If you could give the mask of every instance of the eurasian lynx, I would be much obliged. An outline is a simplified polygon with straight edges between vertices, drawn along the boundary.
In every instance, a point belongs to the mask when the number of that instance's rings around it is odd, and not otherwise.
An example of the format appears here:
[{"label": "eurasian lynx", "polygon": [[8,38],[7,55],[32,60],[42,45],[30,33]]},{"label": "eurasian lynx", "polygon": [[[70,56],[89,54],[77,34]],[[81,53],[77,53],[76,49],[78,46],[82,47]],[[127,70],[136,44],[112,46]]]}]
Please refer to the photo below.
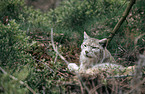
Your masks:
[{"label": "eurasian lynx", "polygon": [[113,67],[123,67],[120,65],[115,64],[115,60],[114,59],[110,53],[106,48],[107,47],[103,47],[104,43],[108,40],[106,38],[101,40],[93,38],[90,38],[86,33],[85,31],[84,33],[84,40],[81,46],[81,51],[82,49],[80,57],[80,67],[79,67],[74,63],[70,63],[68,66],[68,68],[72,71],[86,71],[88,69],[93,69],[91,68],[95,69],[98,68]]}]

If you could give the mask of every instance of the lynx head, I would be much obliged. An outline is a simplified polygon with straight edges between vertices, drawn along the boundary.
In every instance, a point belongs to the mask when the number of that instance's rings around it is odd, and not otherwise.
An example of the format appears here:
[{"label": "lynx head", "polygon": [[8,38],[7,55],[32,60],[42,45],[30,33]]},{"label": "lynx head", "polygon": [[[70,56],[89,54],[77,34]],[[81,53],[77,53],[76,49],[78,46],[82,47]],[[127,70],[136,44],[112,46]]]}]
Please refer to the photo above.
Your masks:
[{"label": "lynx head", "polygon": [[106,43],[107,39],[106,38],[101,40],[89,37],[86,33],[85,31],[84,34],[84,40],[81,46],[82,52],[81,50],[81,55],[85,56],[83,57],[92,58],[98,58],[103,55],[103,51],[105,48],[103,45]]}]

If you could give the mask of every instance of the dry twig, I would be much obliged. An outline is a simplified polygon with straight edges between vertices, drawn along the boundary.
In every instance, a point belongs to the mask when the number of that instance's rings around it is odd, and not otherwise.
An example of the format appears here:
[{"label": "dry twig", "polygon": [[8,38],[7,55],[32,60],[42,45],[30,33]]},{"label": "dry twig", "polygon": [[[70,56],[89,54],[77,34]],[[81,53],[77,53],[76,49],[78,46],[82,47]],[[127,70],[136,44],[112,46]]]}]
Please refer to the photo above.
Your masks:
[{"label": "dry twig", "polygon": [[[54,51],[58,54],[58,57],[59,55],[61,59],[68,65],[69,63],[57,50],[57,46],[56,48],[53,40],[53,28],[51,28],[51,40]],[[87,91],[89,94],[89,89],[88,88],[85,84],[81,79],[81,78],[78,73],[75,73],[80,81]]]},{"label": "dry twig", "polygon": [[57,49],[54,44],[53,37],[53,28],[51,28],[51,40],[54,51],[59,55],[62,60],[64,60],[64,61],[68,66],[69,62],[57,51]]}]

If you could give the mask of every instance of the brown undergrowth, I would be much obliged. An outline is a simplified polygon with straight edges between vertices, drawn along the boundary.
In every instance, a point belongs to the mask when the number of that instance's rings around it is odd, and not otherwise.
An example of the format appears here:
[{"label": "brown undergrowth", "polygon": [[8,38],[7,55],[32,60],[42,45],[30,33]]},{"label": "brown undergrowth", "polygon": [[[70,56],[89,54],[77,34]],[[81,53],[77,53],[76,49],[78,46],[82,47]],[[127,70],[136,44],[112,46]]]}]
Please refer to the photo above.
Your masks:
[{"label": "brown undergrowth", "polygon": [[[134,82],[134,76],[133,74],[129,75],[130,71],[133,72],[131,71],[135,70],[135,66],[131,67],[128,67],[129,71],[126,71],[122,72],[122,77],[121,75],[117,76],[111,74],[113,73],[109,73],[104,70],[98,71],[97,75],[93,76],[87,76],[86,73],[84,77],[84,75],[76,76],[76,74],[68,72],[67,66],[61,59],[54,51],[52,47],[52,43],[51,42],[50,37],[38,36],[36,34],[35,39],[36,40],[34,43],[28,51],[33,57],[33,58],[36,62],[35,61],[35,66],[37,69],[38,70],[43,71],[43,69],[47,66],[50,68],[48,69],[55,71],[56,75],[54,78],[56,80],[52,81],[52,83],[56,83],[59,86],[63,86],[61,87],[65,88],[65,93],[70,94],[74,93],[77,94],[118,94],[118,92],[122,92],[120,93],[123,94],[124,92],[129,94],[133,92],[137,89],[132,85],[132,82]],[[75,46],[76,45],[66,44],[70,46],[65,47],[63,44],[63,46],[56,42],[55,41],[55,45],[59,48],[57,48],[60,53],[70,62],[77,63],[79,66],[78,61],[79,63],[79,57],[80,49]],[[143,88],[144,86],[144,75],[143,75],[139,78],[140,80],[140,84],[137,86],[140,86],[140,94],[142,94],[145,92]],[[121,60],[125,60],[124,59],[120,57],[117,61]],[[137,54],[134,54],[134,57],[138,58]],[[60,80],[63,76],[64,80]],[[57,68],[58,69],[56,71],[55,68]],[[49,76],[46,78],[49,79]],[[113,72],[115,71],[113,70],[112,70]],[[141,73],[144,74],[144,72]],[[144,48],[139,48],[142,49]],[[141,59],[136,59],[139,60]]]}]

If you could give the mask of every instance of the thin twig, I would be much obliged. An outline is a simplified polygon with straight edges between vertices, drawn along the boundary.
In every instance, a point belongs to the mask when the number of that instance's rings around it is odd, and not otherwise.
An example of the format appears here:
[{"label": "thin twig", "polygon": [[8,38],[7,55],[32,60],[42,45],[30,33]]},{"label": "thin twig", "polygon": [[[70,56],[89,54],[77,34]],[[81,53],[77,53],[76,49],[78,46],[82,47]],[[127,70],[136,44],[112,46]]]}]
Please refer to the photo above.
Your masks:
[{"label": "thin twig", "polygon": [[[96,86],[91,90],[90,89],[89,94],[91,94],[97,90],[99,88],[103,86],[104,85],[100,84]],[[98,93],[97,92],[97,94],[98,94]]]},{"label": "thin twig", "polygon": [[84,94],[84,90],[82,84],[80,80],[78,80],[78,81],[80,85],[81,90],[81,94]]},{"label": "thin twig", "polygon": [[54,44],[53,37],[53,28],[51,28],[51,40],[54,51],[59,55],[62,60],[64,60],[64,61],[68,66],[69,63],[57,50]]},{"label": "thin twig", "polygon": [[[68,65],[69,63],[57,50],[54,43],[53,38],[53,28],[51,28],[51,40],[54,51],[58,54],[63,61]],[[78,73],[75,73],[78,78],[87,91],[89,94],[89,90],[85,84],[81,79],[81,78]]]},{"label": "thin twig", "polygon": [[46,64],[39,60],[35,59],[35,55],[34,57],[31,57],[38,62],[39,62],[44,65],[46,66],[44,67],[47,67],[50,71],[54,72],[54,70],[52,69]]},{"label": "thin twig", "polygon": [[[36,92],[30,87],[25,83],[23,81],[19,80],[19,83],[25,86],[34,94],[36,94]],[[0,69],[3,73],[8,75],[8,76],[14,80],[18,81],[18,79],[13,76],[8,74],[4,69],[0,67]]]},{"label": "thin twig", "polygon": [[[57,60],[58,54],[56,52],[56,58],[55,56],[54,64],[55,64]],[[56,49],[57,51],[57,47],[56,45]]]}]

